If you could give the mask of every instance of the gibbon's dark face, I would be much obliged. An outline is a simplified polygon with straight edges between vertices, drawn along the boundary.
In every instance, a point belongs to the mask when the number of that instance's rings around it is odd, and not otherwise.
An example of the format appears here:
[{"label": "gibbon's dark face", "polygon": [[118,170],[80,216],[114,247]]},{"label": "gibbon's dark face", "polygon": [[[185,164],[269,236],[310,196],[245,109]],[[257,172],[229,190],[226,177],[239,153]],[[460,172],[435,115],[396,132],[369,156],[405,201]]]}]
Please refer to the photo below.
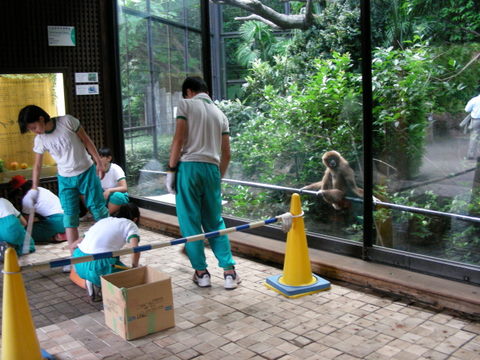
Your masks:
[{"label": "gibbon's dark face", "polygon": [[336,156],[329,156],[326,160],[326,162],[328,167],[333,169],[337,167],[337,161]]}]

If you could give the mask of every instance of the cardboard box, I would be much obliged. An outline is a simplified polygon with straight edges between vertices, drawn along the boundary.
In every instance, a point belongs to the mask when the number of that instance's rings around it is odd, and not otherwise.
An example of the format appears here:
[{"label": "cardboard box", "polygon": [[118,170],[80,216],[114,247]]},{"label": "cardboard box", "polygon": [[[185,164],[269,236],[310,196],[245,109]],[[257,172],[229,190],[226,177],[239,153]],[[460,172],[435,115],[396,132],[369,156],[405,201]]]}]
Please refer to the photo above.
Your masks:
[{"label": "cardboard box", "polygon": [[101,280],[105,319],[106,324],[116,333],[127,340],[133,339],[175,326],[171,278],[166,274],[147,266],[136,268],[102,276]]}]

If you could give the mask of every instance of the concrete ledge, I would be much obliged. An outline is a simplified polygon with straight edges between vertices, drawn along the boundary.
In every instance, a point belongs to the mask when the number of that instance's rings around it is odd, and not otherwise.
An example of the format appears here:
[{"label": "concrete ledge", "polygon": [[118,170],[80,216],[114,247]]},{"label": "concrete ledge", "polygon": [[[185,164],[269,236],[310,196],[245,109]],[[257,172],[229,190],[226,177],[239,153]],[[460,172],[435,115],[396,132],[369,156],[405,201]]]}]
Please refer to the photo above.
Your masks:
[{"label": "concrete ledge", "polygon": [[[373,263],[354,258],[310,248],[309,253],[312,268],[312,272],[330,280],[339,280],[393,294],[430,306],[438,310],[447,309],[464,313],[475,318],[480,318],[480,287],[457,282],[393,267],[386,265]],[[233,251],[238,254],[247,257],[274,263],[283,266],[285,251],[285,243],[279,241],[242,232],[235,232],[229,235]],[[149,210],[141,209],[141,225],[155,230],[164,232],[180,237],[178,222],[176,216],[159,213]]]}]

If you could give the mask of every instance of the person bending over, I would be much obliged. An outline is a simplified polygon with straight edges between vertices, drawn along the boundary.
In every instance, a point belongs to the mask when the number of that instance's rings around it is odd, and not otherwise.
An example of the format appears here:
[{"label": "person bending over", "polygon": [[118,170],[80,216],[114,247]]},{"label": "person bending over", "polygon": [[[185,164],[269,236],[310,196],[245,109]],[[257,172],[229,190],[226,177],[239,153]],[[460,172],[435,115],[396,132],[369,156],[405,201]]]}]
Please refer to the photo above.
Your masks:
[{"label": "person bending over", "polygon": [[[140,239],[138,224],[140,216],[139,208],[134,203],[128,203],[120,206],[119,210],[110,217],[102,219],[94,224],[85,234],[83,238],[78,240],[73,246],[77,246],[73,253],[73,257],[79,257],[98,253],[109,252],[119,250],[128,244],[132,247],[138,246]],[[79,277],[86,280],[86,285],[88,294],[93,301],[101,301],[101,276],[120,271],[126,267],[120,260],[119,257],[113,257],[75,264],[75,269]],[[140,253],[133,253],[131,261],[133,267],[137,267],[139,264]]]},{"label": "person bending over", "polygon": [[[59,189],[58,193],[64,213],[63,219],[70,251],[73,252],[73,243],[78,239],[79,213],[79,195],[84,196],[86,205],[96,221],[109,216],[106,206],[100,181],[106,171],[94,144],[81,125],[78,119],[70,115],[66,115],[52,118],[41,108],[35,105],[28,105],[21,110],[18,117],[19,128],[22,134],[30,131],[36,134],[33,148],[35,159],[32,174],[32,187],[30,194],[32,201],[36,202],[38,195],[39,179],[43,161],[43,155],[47,150],[57,163]],[[68,267],[63,271],[69,271]]]},{"label": "person bending over", "polygon": [[65,229],[63,222],[63,212],[59,198],[54,193],[47,189],[42,187],[38,187],[38,197],[34,203],[32,200],[29,191],[32,186],[32,180],[26,180],[22,175],[17,175],[12,177],[9,183],[11,191],[10,190],[9,197],[13,204],[17,204],[23,214],[29,215],[33,209],[35,216],[31,234],[36,244],[41,243],[62,242],[66,240]]}]

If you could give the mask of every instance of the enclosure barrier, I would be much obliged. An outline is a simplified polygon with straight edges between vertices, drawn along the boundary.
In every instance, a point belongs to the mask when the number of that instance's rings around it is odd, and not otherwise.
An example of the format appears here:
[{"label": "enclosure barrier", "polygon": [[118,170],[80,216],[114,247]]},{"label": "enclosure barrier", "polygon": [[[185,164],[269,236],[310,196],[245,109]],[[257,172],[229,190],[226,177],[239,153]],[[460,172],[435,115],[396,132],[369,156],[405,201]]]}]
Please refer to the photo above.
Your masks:
[{"label": "enclosure barrier", "polygon": [[[381,201],[377,199],[372,199],[373,205],[377,205],[396,210],[410,212],[427,215],[436,216],[447,217],[463,221],[478,223],[480,223],[480,217],[475,217],[466,215],[444,212],[421,208],[410,206],[400,205]],[[227,183],[271,190],[285,191],[286,192],[312,195],[316,196],[320,195],[316,191],[299,189],[295,188],[269,184],[252,182],[237,180],[223,178],[222,181]],[[141,172],[158,174],[162,175],[166,175],[166,172],[154,170],[140,170]],[[347,196],[346,199],[355,202],[363,202],[363,199],[354,197]]]}]

